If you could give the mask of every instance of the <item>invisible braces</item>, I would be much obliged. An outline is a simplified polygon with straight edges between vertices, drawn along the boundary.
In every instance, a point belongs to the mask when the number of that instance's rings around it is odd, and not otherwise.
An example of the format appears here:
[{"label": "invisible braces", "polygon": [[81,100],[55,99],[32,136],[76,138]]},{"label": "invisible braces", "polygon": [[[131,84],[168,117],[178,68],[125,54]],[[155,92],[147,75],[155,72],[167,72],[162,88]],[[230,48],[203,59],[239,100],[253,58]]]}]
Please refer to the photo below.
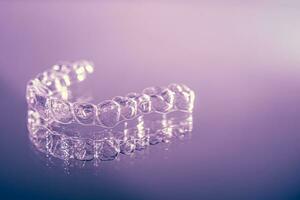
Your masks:
[{"label": "invisible braces", "polygon": [[[145,89],[140,93],[130,93],[125,96],[117,96],[109,100],[102,101],[98,104],[93,104],[89,102],[74,102],[70,101],[70,88],[74,83],[78,83],[86,79],[89,74],[93,73],[94,67],[92,63],[87,61],[78,61],[80,62],[58,64],[29,81],[27,85],[26,97],[28,106],[28,126],[31,141],[41,150],[47,152],[56,157],[64,159],[75,158],[79,160],[90,160],[96,158],[103,160],[110,160],[115,158],[119,152],[126,154],[131,153],[134,149],[138,149],[149,144],[150,133],[140,137],[136,134],[131,134],[127,138],[128,132],[137,132],[136,130],[150,131],[150,129],[128,128],[121,131],[114,132],[113,129],[121,124],[134,119],[138,119],[141,125],[143,117],[152,113],[158,113],[165,116],[175,111],[180,111],[189,114],[185,121],[186,124],[192,125],[191,115],[194,105],[195,93],[185,85],[181,84],[171,84],[166,87],[150,87]],[[81,136],[75,135],[70,136],[64,133],[55,131],[53,127],[61,127],[73,124],[83,126],[103,128],[106,132],[105,137],[101,138],[85,138]],[[164,132],[168,127],[155,130],[155,132]],[[122,135],[122,137],[116,138],[116,135]],[[145,143],[139,146],[139,142]],[[180,125],[176,127],[180,130]],[[122,150],[122,145],[126,150]],[[59,149],[59,152],[53,149]],[[72,153],[70,149],[74,149]],[[159,123],[166,122],[166,120]]]}]

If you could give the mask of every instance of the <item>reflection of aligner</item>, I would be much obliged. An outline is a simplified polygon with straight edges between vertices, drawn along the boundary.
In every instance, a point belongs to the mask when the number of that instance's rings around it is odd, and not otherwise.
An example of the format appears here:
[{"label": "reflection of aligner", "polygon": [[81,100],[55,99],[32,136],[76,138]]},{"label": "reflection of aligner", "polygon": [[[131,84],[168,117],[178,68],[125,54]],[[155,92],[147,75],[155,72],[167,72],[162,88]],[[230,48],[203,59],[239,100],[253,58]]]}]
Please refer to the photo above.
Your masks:
[{"label": "reflection of aligner", "polygon": [[174,112],[166,114],[161,114],[155,113],[145,116],[141,116],[131,121],[131,124],[125,122],[121,128],[97,130],[91,130],[91,134],[87,134],[88,136],[83,137],[73,132],[73,135],[63,131],[58,133],[50,127],[38,126],[33,129],[30,128],[33,119],[32,115],[38,113],[30,110],[31,114],[28,120],[28,124],[30,130],[30,138],[32,142],[37,149],[43,152],[64,160],[74,159],[79,160],[91,160],[95,159],[100,160],[112,160],[116,158],[119,153],[126,154],[131,154],[136,150],[144,150],[148,145],[152,145],[163,142],[169,142],[173,138],[181,138],[192,131],[192,117],[191,113],[185,112]]},{"label": "reflection of aligner", "polygon": [[50,70],[40,74],[28,83],[26,96],[29,109],[37,111],[43,120],[43,122],[48,124],[54,121],[63,124],[70,124],[75,123],[87,126],[99,126],[109,128],[115,127],[121,122],[135,118],[142,115],[154,112],[167,113],[178,110],[183,111],[192,112],[194,103],[195,93],[189,88],[182,84],[171,84],[167,87],[152,87],[144,89],[142,93],[130,93],[124,97],[118,96],[95,105],[88,102],[70,102],[70,86],[74,83],[83,81],[89,73],[93,73],[93,68],[92,64],[86,61],[82,61],[69,64],[54,65]]}]

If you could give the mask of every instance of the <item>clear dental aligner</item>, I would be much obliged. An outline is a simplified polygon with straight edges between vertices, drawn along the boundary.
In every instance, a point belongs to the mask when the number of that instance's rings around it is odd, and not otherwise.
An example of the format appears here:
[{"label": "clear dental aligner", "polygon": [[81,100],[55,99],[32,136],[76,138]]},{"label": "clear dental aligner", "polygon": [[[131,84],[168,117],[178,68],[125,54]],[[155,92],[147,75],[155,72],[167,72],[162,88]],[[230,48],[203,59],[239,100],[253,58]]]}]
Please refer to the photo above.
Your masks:
[{"label": "clear dental aligner", "polygon": [[72,102],[68,101],[69,87],[74,83],[82,81],[87,77],[87,75],[93,72],[93,65],[86,61],[82,61],[69,64],[54,65],[51,69],[39,75],[28,83],[27,88],[27,101],[29,108],[36,110],[46,122],[53,120],[62,123],[69,123],[76,122],[85,125],[95,125],[110,128],[115,126],[122,121],[134,118],[142,114],[146,114],[152,112],[156,112],[167,113],[176,110],[191,112],[193,109],[195,95],[193,91],[183,84],[171,84],[167,87],[151,87],[144,89],[142,93],[130,93],[124,97],[120,96],[115,97],[110,100],[103,101],[96,105],[88,102]]},{"label": "clear dental aligner", "polygon": [[[125,96],[118,96],[111,99],[103,101],[98,104],[93,104],[89,102],[75,102],[70,100],[71,91],[70,88],[74,83],[78,83],[86,79],[86,77],[94,71],[92,63],[85,61],[70,63],[64,63],[55,65],[50,69],[40,74],[35,78],[29,81],[27,88],[26,97],[28,105],[28,128],[32,138],[39,138],[34,136],[44,131],[53,138],[57,138],[72,137],[72,140],[78,138],[78,146],[83,145],[83,149],[88,146],[89,142],[85,142],[86,138],[71,136],[54,131],[52,128],[54,124],[59,126],[77,124],[81,126],[96,127],[111,129],[124,122],[153,113],[160,113],[164,115],[176,111],[181,111],[192,114],[195,96],[194,92],[186,86],[182,84],[171,84],[166,87],[150,87],[145,89],[140,93],[130,93]],[[93,144],[98,139],[90,138]],[[79,160],[81,156],[72,156]],[[90,160],[84,156],[81,160]]]}]

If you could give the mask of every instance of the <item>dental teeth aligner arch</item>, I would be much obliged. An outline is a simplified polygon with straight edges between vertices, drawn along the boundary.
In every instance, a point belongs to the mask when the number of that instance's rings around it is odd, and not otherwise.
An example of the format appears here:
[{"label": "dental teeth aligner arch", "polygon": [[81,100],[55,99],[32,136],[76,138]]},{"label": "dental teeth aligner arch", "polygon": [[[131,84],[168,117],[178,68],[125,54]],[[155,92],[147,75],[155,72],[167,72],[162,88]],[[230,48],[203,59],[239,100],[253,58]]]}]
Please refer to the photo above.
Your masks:
[{"label": "dental teeth aligner arch", "polygon": [[[78,151],[72,153],[73,157],[80,160],[90,160],[96,157],[102,160],[110,160],[110,157],[102,157],[101,150],[96,153],[95,149],[100,148],[104,149],[103,146],[115,146],[116,148],[110,152],[112,158],[121,151],[113,139],[109,138],[102,140],[70,137],[50,130],[49,125],[55,123],[63,125],[74,124],[78,124],[84,126],[92,126],[112,129],[122,122],[128,121],[138,117],[153,113],[160,113],[164,114],[176,111],[182,111],[188,113],[192,113],[194,104],[195,95],[193,91],[185,85],[181,84],[171,84],[166,87],[150,87],[145,89],[140,93],[130,93],[125,96],[117,96],[109,100],[105,100],[97,104],[93,104],[89,102],[73,102],[69,101],[70,86],[85,80],[94,70],[93,63],[86,61],[79,61],[72,63],[65,63],[54,65],[51,69],[44,72],[28,82],[26,92],[26,96],[28,107],[28,127],[32,141],[41,140],[47,151],[53,149],[53,142],[55,137],[59,138],[61,149],[67,149],[71,140]],[[69,154],[60,156],[64,158],[70,156],[71,153],[66,150],[64,153]],[[132,150],[130,144],[125,147],[130,150]],[[92,155],[88,151],[95,151]],[[124,145],[124,141],[120,146]],[[51,139],[47,138],[51,136]]]}]

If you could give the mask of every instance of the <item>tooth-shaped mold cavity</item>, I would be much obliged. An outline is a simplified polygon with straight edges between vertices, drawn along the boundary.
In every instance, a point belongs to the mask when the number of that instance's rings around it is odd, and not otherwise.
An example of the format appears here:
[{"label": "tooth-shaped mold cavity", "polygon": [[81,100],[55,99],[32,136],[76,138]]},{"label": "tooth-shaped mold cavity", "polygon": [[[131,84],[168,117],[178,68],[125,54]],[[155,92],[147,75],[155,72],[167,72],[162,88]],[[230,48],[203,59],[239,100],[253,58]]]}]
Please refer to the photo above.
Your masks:
[{"label": "tooth-shaped mold cavity", "polygon": [[181,86],[184,92],[188,93],[189,99],[189,106],[188,111],[192,112],[191,111],[193,110],[195,98],[195,92],[192,90],[187,86],[183,84],[181,84]]},{"label": "tooth-shaped mold cavity", "polygon": [[44,120],[48,120],[50,117],[50,103],[48,98],[46,94],[42,93],[38,88],[31,84],[29,84],[27,88],[26,96],[27,102],[29,107],[35,109],[40,115]]},{"label": "tooth-shaped mold cavity", "polygon": [[168,86],[169,89],[175,93],[174,96],[175,97],[174,100],[175,108],[179,110],[190,111],[193,109],[194,97],[194,92],[192,91],[187,87],[183,85],[177,84],[172,84]]},{"label": "tooth-shaped mold cavity", "polygon": [[137,113],[137,102],[134,100],[128,97],[124,97],[118,96],[112,99],[120,105],[121,113],[121,115],[123,119],[131,119],[135,117]]},{"label": "tooth-shaped mold cavity", "polygon": [[49,99],[45,92],[39,83],[37,86],[35,86],[32,81],[27,87],[27,92],[26,96],[28,105],[29,107],[35,109],[40,115],[44,120],[46,120],[50,119],[50,113],[51,115],[50,108],[50,104]]},{"label": "tooth-shaped mold cavity", "polygon": [[74,103],[73,106],[73,111],[76,119],[79,123],[86,124],[93,124],[96,116],[96,109],[95,105],[94,105],[90,103]]},{"label": "tooth-shaped mold cavity", "polygon": [[50,107],[50,101],[46,96],[40,95],[37,94],[36,97],[36,103],[35,108],[39,113],[41,117],[45,120],[46,120],[50,119],[51,112]]},{"label": "tooth-shaped mold cavity", "polygon": [[143,94],[134,93],[130,93],[127,95],[130,99],[131,98],[135,100],[137,104],[137,111],[144,113],[148,113],[151,112],[151,100],[149,95]]},{"label": "tooth-shaped mold cavity", "polygon": [[143,93],[150,96],[151,101],[153,110],[155,111],[162,112],[166,112],[170,111],[173,107],[174,99],[174,93],[170,90],[168,88],[156,87],[151,87],[143,90]]},{"label": "tooth-shaped mold cavity", "polygon": [[151,98],[152,106],[153,110],[160,112],[167,112],[170,108],[169,104],[166,102],[164,100],[161,96],[157,95],[155,95],[151,96]]},{"label": "tooth-shaped mold cavity", "polygon": [[120,105],[114,101],[110,100],[106,100],[97,105],[98,113],[97,112],[98,118],[98,122],[102,125],[106,127],[113,127],[120,121],[120,117],[121,113]]},{"label": "tooth-shaped mold cavity", "polygon": [[62,123],[69,123],[73,120],[73,116],[71,110],[71,106],[69,102],[59,99],[54,98],[50,100],[51,104],[51,111],[54,118],[58,121]]}]

